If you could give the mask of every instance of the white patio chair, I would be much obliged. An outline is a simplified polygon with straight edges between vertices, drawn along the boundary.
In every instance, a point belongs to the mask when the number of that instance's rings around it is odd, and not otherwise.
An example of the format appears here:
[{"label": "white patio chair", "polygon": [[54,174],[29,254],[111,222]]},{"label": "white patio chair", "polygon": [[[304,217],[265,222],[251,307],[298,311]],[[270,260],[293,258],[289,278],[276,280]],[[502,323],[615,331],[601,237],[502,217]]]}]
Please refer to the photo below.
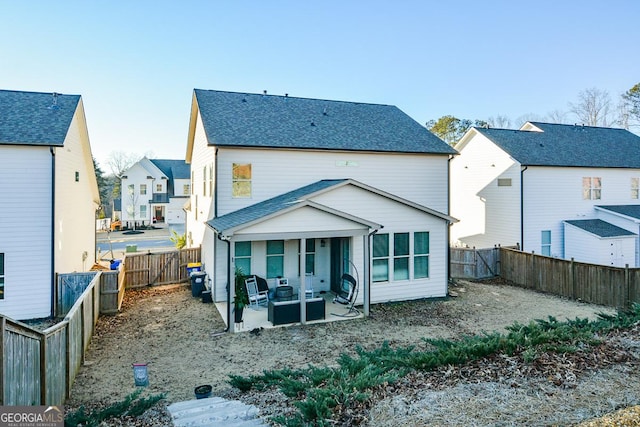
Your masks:
[{"label": "white patio chair", "polygon": [[311,274],[307,274],[305,278],[305,297],[308,298],[314,298],[315,292],[314,294],[313,283],[313,277]]},{"label": "white patio chair", "polygon": [[257,281],[255,277],[250,277],[245,280],[245,284],[250,305],[251,306],[255,306],[256,308],[263,303],[268,306],[269,299],[268,295],[268,291],[259,291]]}]

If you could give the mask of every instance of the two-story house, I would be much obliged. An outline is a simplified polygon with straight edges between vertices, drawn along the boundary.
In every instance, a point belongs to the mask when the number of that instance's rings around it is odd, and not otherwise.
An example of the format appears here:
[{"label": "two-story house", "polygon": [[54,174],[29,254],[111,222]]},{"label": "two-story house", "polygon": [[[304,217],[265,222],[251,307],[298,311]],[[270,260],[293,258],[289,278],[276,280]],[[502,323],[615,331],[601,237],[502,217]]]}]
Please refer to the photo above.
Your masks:
[{"label": "two-story house", "polygon": [[56,273],[68,273],[88,270],[96,260],[95,251],[95,218],[100,202],[82,99],[79,95],[0,90],[0,313],[19,320],[48,317],[52,315]]},{"label": "two-story house", "polygon": [[471,247],[520,246],[524,251],[590,263],[620,266],[640,266],[638,241],[640,218],[640,137],[624,129],[527,122],[520,130],[472,128],[461,139],[455,147],[461,154],[451,161],[451,214],[460,220],[451,229],[452,243]]},{"label": "two-story house", "polygon": [[303,297],[306,277],[316,292],[339,292],[341,274],[346,272],[359,278],[359,297],[367,312],[369,303],[446,296],[448,280],[448,230],[453,218],[448,215],[448,164],[456,151],[395,106],[195,89],[193,96],[186,159],[191,165],[192,192],[187,222],[187,241],[190,246],[201,246],[204,269],[212,278],[215,301],[230,301],[235,267],[241,267],[244,273],[261,275],[272,285],[279,276],[286,277]]},{"label": "two-story house", "polygon": [[141,225],[148,225],[185,224],[184,204],[188,202],[191,191],[190,184],[190,167],[184,160],[150,159],[144,157],[124,172],[121,183],[120,213],[123,226],[130,228]]}]

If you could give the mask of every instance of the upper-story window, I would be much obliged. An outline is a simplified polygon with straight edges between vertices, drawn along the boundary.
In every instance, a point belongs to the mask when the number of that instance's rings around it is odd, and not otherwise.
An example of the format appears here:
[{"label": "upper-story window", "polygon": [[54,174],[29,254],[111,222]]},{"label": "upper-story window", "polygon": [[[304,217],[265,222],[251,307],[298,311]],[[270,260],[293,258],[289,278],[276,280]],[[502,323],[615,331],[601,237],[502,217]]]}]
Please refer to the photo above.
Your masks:
[{"label": "upper-story window", "polygon": [[147,185],[145,184],[141,184],[140,187],[140,195],[146,195],[147,193]]},{"label": "upper-story window", "polygon": [[194,184],[195,177],[195,173],[193,170],[191,173],[191,181],[190,190],[191,194],[193,194]]},{"label": "upper-story window", "polygon": [[639,197],[640,183],[640,178],[631,178],[631,199],[638,199]]},{"label": "upper-story window", "polygon": [[188,184],[184,184],[183,187],[183,194],[186,195],[190,194],[190,185]]},{"label": "upper-story window", "polygon": [[128,194],[131,196],[135,195],[134,194],[135,188],[134,184],[129,184],[128,187]]},{"label": "upper-story window", "polygon": [[250,198],[252,192],[251,183],[252,175],[251,164],[242,164],[234,163],[232,166],[232,197],[237,198]]},{"label": "upper-story window", "polygon": [[213,165],[210,165],[209,170],[209,196],[213,196]]},{"label": "upper-story window", "polygon": [[205,165],[203,168],[203,182],[202,180],[203,186],[203,195],[206,196],[207,194],[207,168]]},{"label": "upper-story window", "polygon": [[162,184],[156,184],[156,192],[159,193],[163,192],[163,188]]},{"label": "upper-story window", "polygon": [[582,191],[584,200],[601,200],[601,177],[583,177],[583,186]]}]

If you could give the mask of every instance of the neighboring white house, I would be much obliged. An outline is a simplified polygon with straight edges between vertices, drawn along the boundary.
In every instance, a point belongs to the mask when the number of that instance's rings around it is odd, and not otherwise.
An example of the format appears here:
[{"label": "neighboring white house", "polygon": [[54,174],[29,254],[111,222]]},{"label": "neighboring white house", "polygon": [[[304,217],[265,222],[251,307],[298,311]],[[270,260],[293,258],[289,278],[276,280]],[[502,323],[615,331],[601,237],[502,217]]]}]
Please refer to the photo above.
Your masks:
[{"label": "neighboring white house", "polygon": [[48,317],[52,315],[56,273],[66,273],[88,271],[95,261],[95,220],[100,201],[81,96],[0,90],[0,313],[19,320]]},{"label": "neighboring white house", "polygon": [[189,167],[184,160],[149,159],[144,157],[124,172],[121,182],[120,214],[123,226],[131,228],[135,225],[149,225],[184,224],[185,220],[184,205],[188,200],[190,193],[190,180]]},{"label": "neighboring white house", "polygon": [[471,128],[455,147],[461,154],[451,161],[451,214],[460,220],[451,229],[452,244],[472,247],[520,246],[524,251],[585,262],[618,266],[640,266],[638,237],[640,229],[640,137],[623,129],[528,122],[519,130]]},{"label": "neighboring white house", "polygon": [[456,151],[394,106],[195,89],[193,97],[186,159],[191,165],[192,194],[187,214],[187,242],[189,246],[201,246],[204,269],[211,276],[215,301],[230,301],[227,287],[237,265],[246,273],[262,276],[273,286],[277,276],[284,276],[298,289],[307,286],[300,276],[309,275],[315,291],[337,292],[341,275],[347,272],[359,278],[359,300],[368,311],[368,303],[446,296],[448,279],[448,230],[454,219],[448,215],[448,163]]}]

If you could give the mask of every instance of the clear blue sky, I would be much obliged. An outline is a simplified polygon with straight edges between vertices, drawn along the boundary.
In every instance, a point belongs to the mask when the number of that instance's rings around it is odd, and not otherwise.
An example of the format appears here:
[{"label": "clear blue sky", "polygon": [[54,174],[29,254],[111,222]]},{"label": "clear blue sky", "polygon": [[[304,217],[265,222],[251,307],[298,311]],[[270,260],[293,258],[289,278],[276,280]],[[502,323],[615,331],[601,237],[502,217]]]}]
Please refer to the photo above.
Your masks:
[{"label": "clear blue sky", "polygon": [[156,158],[184,159],[192,93],[194,88],[273,94],[396,105],[421,124],[448,114],[476,120],[504,114],[513,120],[531,112],[543,116],[553,110],[569,110],[568,103],[577,101],[579,91],[593,87],[609,92],[613,100],[640,81],[640,0],[441,1],[399,0],[184,1],[134,0],[32,1],[0,0],[0,89],[79,94],[83,96],[93,154],[107,173],[107,156],[114,151],[138,153],[153,152]]}]

